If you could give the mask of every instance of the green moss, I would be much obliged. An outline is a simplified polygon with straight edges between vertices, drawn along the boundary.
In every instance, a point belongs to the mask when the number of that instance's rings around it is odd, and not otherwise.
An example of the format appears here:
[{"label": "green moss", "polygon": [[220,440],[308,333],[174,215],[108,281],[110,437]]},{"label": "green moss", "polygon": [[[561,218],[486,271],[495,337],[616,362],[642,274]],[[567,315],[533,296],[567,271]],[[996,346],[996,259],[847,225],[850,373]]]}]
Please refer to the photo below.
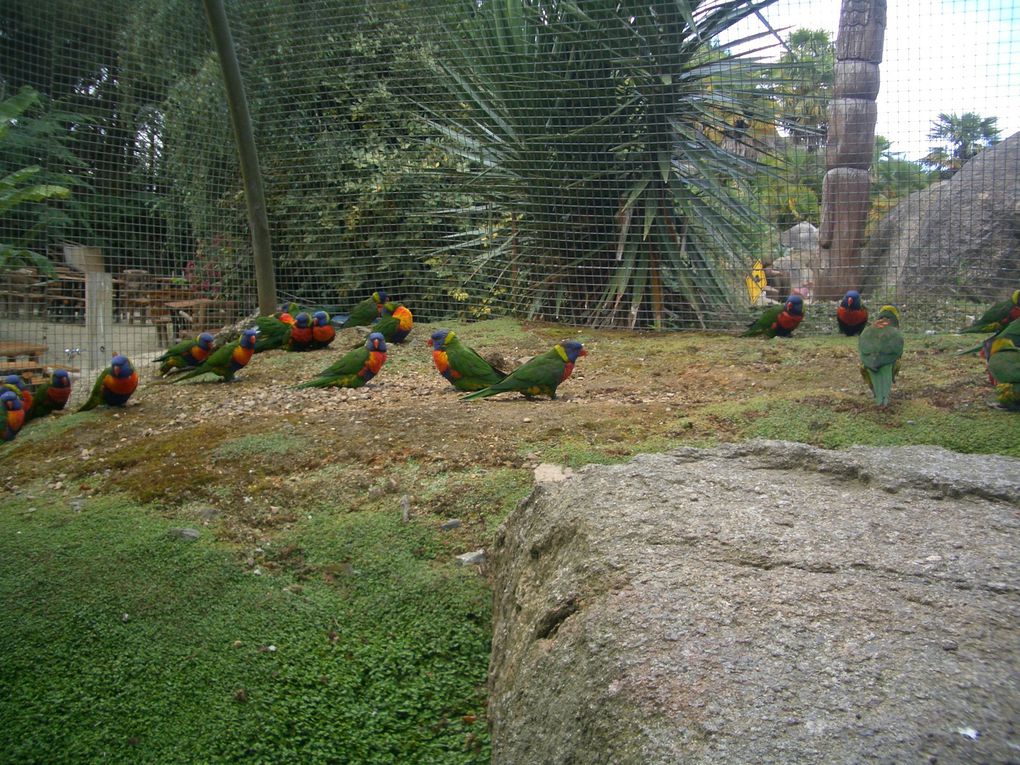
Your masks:
[{"label": "green moss", "polygon": [[210,456],[215,460],[247,460],[256,459],[270,461],[297,455],[312,448],[312,441],[299,433],[272,431],[247,434],[224,441],[211,450]]}]

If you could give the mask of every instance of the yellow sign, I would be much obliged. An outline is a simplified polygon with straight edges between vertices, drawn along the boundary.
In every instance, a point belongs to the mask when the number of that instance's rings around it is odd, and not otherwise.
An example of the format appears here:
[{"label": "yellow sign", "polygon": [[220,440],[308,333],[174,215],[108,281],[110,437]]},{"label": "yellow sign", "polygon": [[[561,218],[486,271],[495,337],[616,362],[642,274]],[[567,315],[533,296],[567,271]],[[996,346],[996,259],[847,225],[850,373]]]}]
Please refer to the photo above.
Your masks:
[{"label": "yellow sign", "polygon": [[760,260],[756,260],[752,268],[750,276],[745,277],[745,282],[751,306],[757,305],[767,284],[764,267]]}]

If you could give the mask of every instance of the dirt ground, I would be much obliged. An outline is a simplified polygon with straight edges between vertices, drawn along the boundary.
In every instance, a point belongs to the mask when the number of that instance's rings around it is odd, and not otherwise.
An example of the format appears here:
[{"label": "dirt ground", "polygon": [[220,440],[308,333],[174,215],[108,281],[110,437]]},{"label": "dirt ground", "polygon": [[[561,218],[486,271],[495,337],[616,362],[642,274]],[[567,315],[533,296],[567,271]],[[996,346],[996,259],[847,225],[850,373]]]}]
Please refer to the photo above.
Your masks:
[{"label": "dirt ground", "polygon": [[[72,495],[118,490],[173,512],[207,502],[246,508],[229,534],[239,539],[254,539],[288,523],[288,508],[343,498],[354,508],[408,496],[412,513],[472,513],[457,503],[457,487],[509,470],[514,481],[530,482],[530,470],[542,461],[576,464],[619,459],[640,451],[664,450],[677,445],[707,445],[761,435],[813,441],[813,434],[830,432],[833,418],[870,429],[861,440],[880,440],[902,428],[958,429],[961,420],[999,433],[1010,414],[987,409],[989,393],[979,359],[954,355],[970,338],[954,336],[911,336],[889,410],[876,410],[858,373],[856,340],[831,335],[770,340],[705,333],[644,333],[578,330],[549,325],[495,320],[471,324],[450,324],[465,343],[512,366],[570,336],[583,341],[589,351],[559,390],[559,400],[527,400],[514,393],[468,403],[434,370],[425,342],[435,325],[417,325],[406,344],[392,346],[386,365],[370,385],[359,390],[291,388],[293,384],[310,378],[364,338],[360,330],[343,330],[331,349],[303,354],[274,351],[257,355],[232,384],[199,380],[174,385],[154,378],[155,363],[139,369],[142,383],[126,409],[58,415],[28,426],[14,443],[0,447],[5,493],[43,486]],[[483,536],[491,530],[484,507],[473,510],[479,522],[465,533]]]}]

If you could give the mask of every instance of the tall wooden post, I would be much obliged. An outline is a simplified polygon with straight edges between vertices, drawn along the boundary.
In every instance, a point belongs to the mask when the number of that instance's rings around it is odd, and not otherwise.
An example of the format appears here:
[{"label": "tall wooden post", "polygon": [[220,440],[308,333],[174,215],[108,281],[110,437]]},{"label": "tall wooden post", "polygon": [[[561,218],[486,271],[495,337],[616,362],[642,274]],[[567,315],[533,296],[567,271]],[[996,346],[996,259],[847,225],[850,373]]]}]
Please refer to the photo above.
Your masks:
[{"label": "tall wooden post", "polygon": [[267,212],[261,174],[244,86],[224,6],[222,0],[203,0],[212,35],[220,61],[242,174],[252,239],[260,314],[269,315],[277,309],[276,289]]},{"label": "tall wooden post", "polygon": [[847,289],[858,289],[861,281],[860,257],[868,217],[870,188],[869,172],[873,156],[879,85],[879,66],[882,56],[886,23],[886,0],[843,0],[836,44],[836,61],[833,98],[829,106],[828,140],[826,158],[827,170],[823,183],[822,210],[819,240],[822,268],[817,277],[816,296],[821,299],[838,299]]}]

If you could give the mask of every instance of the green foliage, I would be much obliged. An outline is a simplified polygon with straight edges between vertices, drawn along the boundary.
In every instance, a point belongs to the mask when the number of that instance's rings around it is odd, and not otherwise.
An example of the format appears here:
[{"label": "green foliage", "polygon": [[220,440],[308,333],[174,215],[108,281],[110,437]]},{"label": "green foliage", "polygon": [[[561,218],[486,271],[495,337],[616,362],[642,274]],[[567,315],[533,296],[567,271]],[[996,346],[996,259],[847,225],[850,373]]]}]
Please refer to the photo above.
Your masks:
[{"label": "green foliage", "polygon": [[[23,115],[40,102],[39,94],[26,85],[15,95],[0,102],[0,219],[8,219],[21,212],[26,207],[32,207],[34,215],[25,216],[29,223],[22,226],[14,241],[0,242],[0,271],[23,266],[34,267],[44,271],[52,271],[52,266],[45,257],[31,250],[27,245],[46,223],[45,213],[40,214],[40,209],[47,210],[41,203],[54,199],[64,199],[70,196],[70,190],[64,186],[48,182],[39,165],[12,167],[16,162],[23,159],[26,147],[31,145],[31,137],[45,136],[58,150],[61,145],[54,136],[52,124],[41,120],[23,119]],[[15,227],[5,220],[4,233],[10,237]],[[24,132],[30,136],[29,142],[21,138]]]},{"label": "green foliage", "polygon": [[944,113],[940,113],[933,123],[928,137],[933,140],[942,141],[941,145],[934,146],[922,162],[938,171],[942,178],[949,178],[982,149],[998,142],[1000,132],[996,125],[997,117],[984,118],[974,112],[968,112],[961,115]]},{"label": "green foliage", "polygon": [[499,222],[496,228],[466,228],[457,246],[468,258],[465,274],[500,271],[512,304],[529,306],[527,315],[567,319],[594,324],[703,324],[706,315],[727,311],[735,291],[722,274],[741,269],[754,219],[740,190],[752,164],[722,146],[737,117],[767,117],[772,109],[754,95],[751,83],[757,66],[712,47],[709,41],[755,10],[743,2],[703,4],[597,2],[583,4],[482,4],[473,18],[454,29],[435,65],[438,80],[461,110],[440,112],[419,103],[446,154],[469,163],[438,168],[455,184],[474,183]]},{"label": "green foliage", "polygon": [[827,31],[803,29],[794,30],[785,43],[786,51],[780,57],[779,66],[770,71],[770,89],[777,98],[782,124],[795,144],[818,148],[824,141],[828,116],[828,108],[834,82],[835,62],[835,47]]},{"label": "green foliage", "polygon": [[168,522],[137,506],[112,498],[88,501],[80,512],[63,505],[7,503],[0,524],[0,591],[4,604],[0,634],[10,654],[0,672],[5,701],[0,710],[0,746],[11,761],[60,763],[105,760],[113,762],[170,762],[381,763],[404,762],[487,763],[488,747],[483,715],[489,597],[474,573],[434,563],[435,533],[378,514],[320,517],[300,537],[319,541],[298,549],[285,539],[258,554],[257,569],[250,569],[206,533],[192,544],[168,538]]}]

